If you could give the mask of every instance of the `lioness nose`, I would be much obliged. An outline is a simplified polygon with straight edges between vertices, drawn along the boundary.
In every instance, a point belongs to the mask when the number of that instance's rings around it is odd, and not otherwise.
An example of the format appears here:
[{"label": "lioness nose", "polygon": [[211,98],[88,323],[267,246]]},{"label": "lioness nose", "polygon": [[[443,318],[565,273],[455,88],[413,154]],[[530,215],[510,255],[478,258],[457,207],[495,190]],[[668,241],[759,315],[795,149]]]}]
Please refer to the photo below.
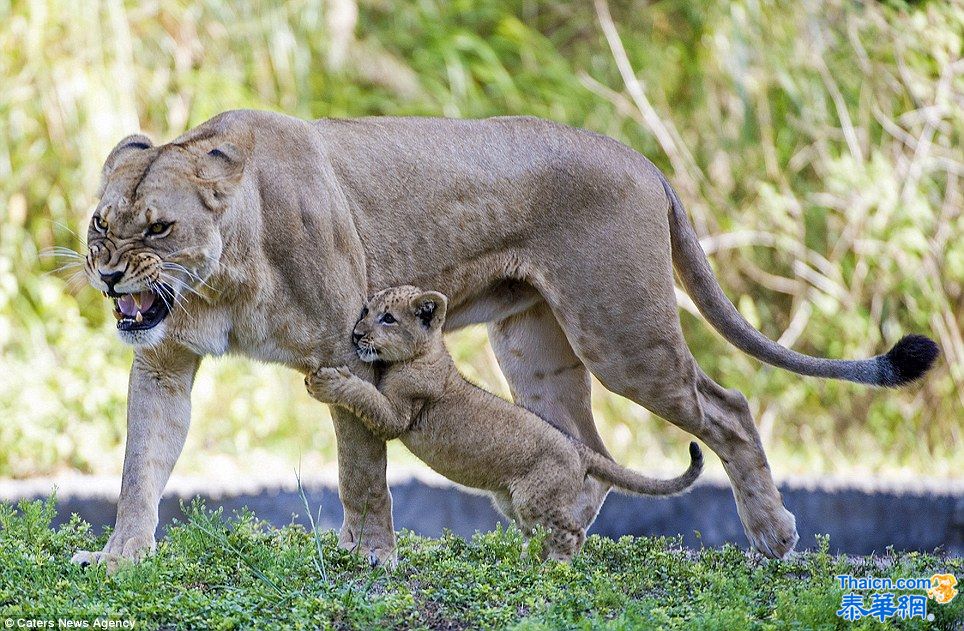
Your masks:
[{"label": "lioness nose", "polygon": [[112,291],[116,283],[120,281],[124,274],[124,271],[115,271],[107,273],[101,272],[100,275],[101,280],[107,285],[108,289]]}]

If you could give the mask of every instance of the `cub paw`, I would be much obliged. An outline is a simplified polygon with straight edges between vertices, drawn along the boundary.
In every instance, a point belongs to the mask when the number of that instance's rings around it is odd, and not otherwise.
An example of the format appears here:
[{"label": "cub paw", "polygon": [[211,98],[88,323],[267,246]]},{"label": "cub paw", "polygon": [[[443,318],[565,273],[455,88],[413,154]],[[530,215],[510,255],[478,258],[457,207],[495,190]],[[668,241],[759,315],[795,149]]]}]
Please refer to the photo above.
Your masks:
[{"label": "cub paw", "polygon": [[312,397],[324,402],[335,402],[341,386],[354,377],[347,366],[339,367],[321,367],[305,377],[305,385],[308,392]]}]

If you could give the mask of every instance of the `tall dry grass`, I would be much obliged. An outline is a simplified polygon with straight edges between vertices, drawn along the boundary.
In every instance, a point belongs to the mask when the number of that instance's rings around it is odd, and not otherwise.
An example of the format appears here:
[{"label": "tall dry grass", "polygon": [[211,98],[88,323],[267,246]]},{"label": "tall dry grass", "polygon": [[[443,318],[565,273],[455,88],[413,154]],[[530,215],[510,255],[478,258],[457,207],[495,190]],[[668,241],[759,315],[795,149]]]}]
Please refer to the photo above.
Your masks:
[{"label": "tall dry grass", "polygon": [[[59,470],[116,471],[121,463],[128,352],[112,336],[107,310],[95,291],[69,285],[38,252],[53,244],[78,248],[95,195],[101,161],[117,139],[139,129],[162,141],[224,109],[256,106],[305,117],[408,114],[472,117],[525,112],[610,134],[655,159],[679,188],[725,289],[746,316],[769,336],[801,351],[838,357],[874,355],[909,330],[929,333],[942,345],[944,358],[924,384],[897,393],[802,378],[762,366],[729,347],[695,316],[690,301],[680,294],[687,337],[699,362],[715,379],[747,393],[778,474],[831,472],[959,476],[964,459],[964,343],[962,339],[964,260],[961,135],[964,128],[964,63],[961,58],[964,6],[961,2],[867,3],[821,0],[789,5],[770,1],[569,3],[529,0],[466,1],[300,0],[289,3],[155,0],[143,3],[38,1],[0,2],[0,416],[0,474],[22,476]],[[335,440],[325,410],[308,399],[296,374],[230,359],[205,363],[194,395],[194,425],[180,470],[256,468],[288,471],[299,458],[305,470],[330,464]],[[632,404],[596,388],[595,409],[606,440],[621,461],[650,468],[682,464],[686,436]],[[482,329],[453,335],[452,350],[470,376],[505,393]]]}]

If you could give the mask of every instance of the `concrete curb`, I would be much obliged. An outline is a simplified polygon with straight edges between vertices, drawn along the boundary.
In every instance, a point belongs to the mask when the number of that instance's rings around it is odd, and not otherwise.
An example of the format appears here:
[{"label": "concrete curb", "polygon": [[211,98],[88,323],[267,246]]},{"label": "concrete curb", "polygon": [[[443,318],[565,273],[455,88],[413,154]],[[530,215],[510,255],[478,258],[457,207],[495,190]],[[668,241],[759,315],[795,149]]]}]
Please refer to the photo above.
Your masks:
[{"label": "concrete curb", "polygon": [[[954,481],[926,481],[909,484],[891,483],[878,487],[846,485],[842,480],[811,480],[782,483],[781,490],[787,508],[796,515],[800,539],[798,549],[813,548],[816,534],[830,534],[832,551],[853,554],[882,553],[889,545],[898,550],[934,551],[936,547],[953,556],[964,556],[964,484]],[[682,535],[686,546],[717,546],[727,542],[747,546],[729,486],[724,480],[701,480],[688,495],[664,499],[644,498],[611,493],[590,532],[613,538],[625,535]],[[488,531],[502,520],[485,496],[470,493],[430,473],[405,470],[390,475],[396,528],[436,537],[446,529],[466,538],[477,530]],[[180,503],[200,495],[209,509],[223,507],[227,515],[247,505],[261,518],[279,527],[293,521],[307,525],[304,507],[293,476],[284,480],[254,480],[226,485],[195,478],[173,479],[161,502],[159,536],[172,520],[183,518]],[[0,482],[0,501],[9,502],[46,497],[56,486],[58,498],[58,525],[76,513],[98,529],[113,523],[120,484],[118,477],[74,477]],[[321,508],[319,527],[337,529],[343,517],[333,474],[302,480],[313,512]]]}]

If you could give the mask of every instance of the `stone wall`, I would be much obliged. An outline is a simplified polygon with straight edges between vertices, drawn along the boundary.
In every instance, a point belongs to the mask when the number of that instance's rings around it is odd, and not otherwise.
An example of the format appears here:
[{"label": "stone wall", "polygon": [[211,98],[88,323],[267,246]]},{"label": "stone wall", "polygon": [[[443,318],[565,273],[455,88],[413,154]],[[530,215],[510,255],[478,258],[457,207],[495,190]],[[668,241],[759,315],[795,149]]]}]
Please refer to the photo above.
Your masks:
[{"label": "stone wall", "polygon": [[[796,515],[800,539],[798,549],[815,547],[815,534],[830,534],[831,551],[853,554],[882,553],[889,545],[899,550],[931,551],[939,547],[954,556],[964,555],[964,485],[954,482],[867,488],[858,488],[851,484],[824,480],[781,485],[786,507]],[[686,495],[662,499],[635,497],[611,493],[590,532],[609,537],[625,535],[683,535],[686,546],[717,546],[727,542],[747,546],[729,486],[724,481],[702,480]],[[487,498],[439,481],[398,475],[392,482],[396,528],[436,537],[446,529],[463,536],[493,528],[500,518]],[[307,525],[303,503],[293,482],[248,482],[242,487],[228,488],[196,480],[189,484],[172,482],[161,504],[159,537],[170,520],[182,517],[180,503],[200,494],[208,508],[224,507],[226,515],[247,505],[261,518],[279,526],[296,521]],[[58,486],[58,520],[62,522],[75,512],[97,528],[113,523],[119,480],[73,478],[58,481],[44,480],[0,482],[0,501],[46,497],[54,486]],[[343,516],[333,479],[306,480],[305,489],[313,514],[321,506],[320,528],[339,528]]]}]

